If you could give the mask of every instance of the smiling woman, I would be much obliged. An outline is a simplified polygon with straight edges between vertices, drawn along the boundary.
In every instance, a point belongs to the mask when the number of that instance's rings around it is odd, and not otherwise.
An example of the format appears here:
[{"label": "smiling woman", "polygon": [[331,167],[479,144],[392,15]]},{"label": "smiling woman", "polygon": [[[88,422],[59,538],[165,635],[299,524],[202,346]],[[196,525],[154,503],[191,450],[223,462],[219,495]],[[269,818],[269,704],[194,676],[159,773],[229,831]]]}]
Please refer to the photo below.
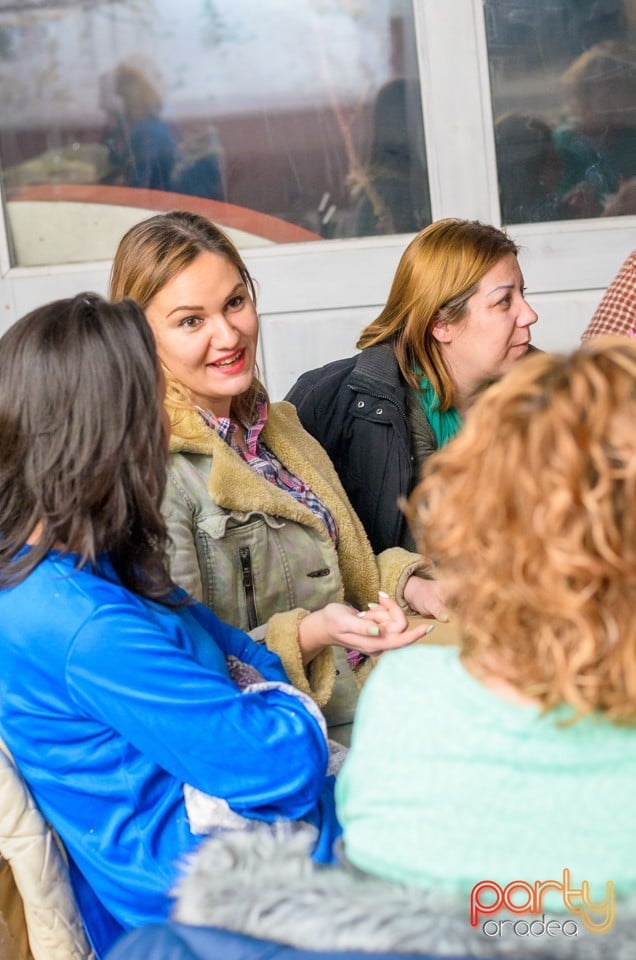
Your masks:
[{"label": "smiling woman", "polygon": [[[254,284],[231,240],[207,218],[180,210],[137,223],[121,240],[113,265],[110,293],[115,300],[130,296],[144,308],[154,334],[167,381],[166,404],[171,422],[169,483],[163,507],[172,543],[171,571],[175,580],[229,623],[257,632],[281,658],[291,681],[324,705],[330,697],[335,676],[331,645],[350,650],[349,663],[358,668],[367,657],[414,641],[426,632],[427,624],[408,629],[405,613],[436,613],[427,606],[430,581],[424,577],[422,557],[397,548],[376,557],[329,460],[319,444],[303,430],[290,404],[270,403],[256,372],[258,325]],[[390,619],[373,622],[356,610],[378,600],[379,590],[396,597],[404,609],[395,608]],[[356,686],[346,694],[349,713],[339,721],[351,719]],[[343,661],[339,684],[350,674]]]},{"label": "smiling woman", "polygon": [[193,262],[163,286],[147,305],[146,312],[154,333],[162,360],[171,373],[189,392],[192,402],[219,417],[229,418],[232,398],[248,392],[253,380],[259,329],[255,305],[245,284],[232,263],[217,253],[202,252]]}]

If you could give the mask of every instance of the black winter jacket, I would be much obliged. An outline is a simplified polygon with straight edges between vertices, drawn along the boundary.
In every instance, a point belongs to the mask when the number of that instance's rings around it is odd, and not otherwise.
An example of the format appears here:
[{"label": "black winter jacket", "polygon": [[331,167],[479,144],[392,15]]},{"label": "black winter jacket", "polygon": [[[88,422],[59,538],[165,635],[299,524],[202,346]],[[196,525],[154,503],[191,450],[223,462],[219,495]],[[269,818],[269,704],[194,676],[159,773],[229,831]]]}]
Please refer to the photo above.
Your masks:
[{"label": "black winter jacket", "polygon": [[284,398],[295,405],[302,424],[323,446],[333,462],[342,483],[366,531],[375,553],[397,545],[415,549],[404,517],[398,506],[398,498],[407,496],[413,486],[415,469],[412,454],[407,400],[409,389],[400,372],[393,348],[383,344],[367,348],[353,357],[336,361],[302,375]]}]

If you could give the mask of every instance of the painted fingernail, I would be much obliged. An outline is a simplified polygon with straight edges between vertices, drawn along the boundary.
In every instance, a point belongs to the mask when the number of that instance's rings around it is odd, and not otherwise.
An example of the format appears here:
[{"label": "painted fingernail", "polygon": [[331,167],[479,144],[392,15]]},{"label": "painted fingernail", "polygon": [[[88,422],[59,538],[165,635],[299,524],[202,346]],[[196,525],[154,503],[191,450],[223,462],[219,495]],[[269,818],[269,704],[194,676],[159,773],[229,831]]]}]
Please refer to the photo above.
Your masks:
[{"label": "painted fingernail", "polygon": [[369,602],[368,605],[369,609],[379,608],[379,604],[373,602]]},{"label": "painted fingernail", "polygon": [[361,611],[357,613],[357,617],[361,618],[365,616],[366,612],[367,611]]},{"label": "painted fingernail", "polygon": [[388,598],[389,596],[389,594],[381,590],[379,592],[379,596],[383,598]]},{"label": "painted fingernail", "polygon": [[425,635],[427,635],[431,633],[435,628],[435,624],[430,624],[425,631]]},{"label": "painted fingernail", "polygon": [[374,624],[370,624],[367,628],[367,635],[377,637],[380,635],[380,629],[378,625]]},{"label": "painted fingernail", "polygon": [[440,622],[445,623],[449,622],[449,618],[448,614],[444,613],[443,613],[437,618]]}]

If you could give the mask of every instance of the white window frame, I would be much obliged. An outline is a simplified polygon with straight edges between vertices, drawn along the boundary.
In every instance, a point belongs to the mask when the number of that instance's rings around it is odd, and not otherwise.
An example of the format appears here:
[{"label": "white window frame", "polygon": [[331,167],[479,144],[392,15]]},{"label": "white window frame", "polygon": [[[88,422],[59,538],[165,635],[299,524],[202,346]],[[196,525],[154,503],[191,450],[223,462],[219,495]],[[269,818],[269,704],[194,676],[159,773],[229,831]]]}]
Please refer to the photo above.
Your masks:
[{"label": "white window frame", "polygon": [[[396,264],[410,236],[398,236],[322,241],[245,250],[245,258],[257,281],[262,322],[261,364],[274,397],[280,397],[301,371],[352,351],[359,328],[378,311],[385,299]],[[413,0],[433,219],[454,216],[500,224],[485,25],[482,0]],[[509,231],[522,248],[521,259],[530,300],[539,313],[534,340],[543,349],[568,349],[574,347],[602,292],[636,242],[636,216],[514,226]],[[110,264],[102,262],[31,268],[11,267],[4,215],[0,210],[0,332],[28,310],[51,299],[90,289],[106,293]]]}]

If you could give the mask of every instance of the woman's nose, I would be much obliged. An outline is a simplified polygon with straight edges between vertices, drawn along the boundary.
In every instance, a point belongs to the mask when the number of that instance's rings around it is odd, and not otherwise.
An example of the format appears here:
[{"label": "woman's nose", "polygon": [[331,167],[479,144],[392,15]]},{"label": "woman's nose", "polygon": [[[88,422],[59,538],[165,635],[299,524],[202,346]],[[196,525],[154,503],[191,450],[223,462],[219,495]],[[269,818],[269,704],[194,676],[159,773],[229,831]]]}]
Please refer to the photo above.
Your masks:
[{"label": "woman's nose", "polygon": [[240,338],[240,333],[234,326],[225,314],[219,314],[213,318],[210,328],[210,344],[216,348],[235,347]]},{"label": "woman's nose", "polygon": [[537,322],[538,318],[538,315],[534,309],[526,301],[525,308],[521,315],[519,325],[524,326],[529,326]]}]

